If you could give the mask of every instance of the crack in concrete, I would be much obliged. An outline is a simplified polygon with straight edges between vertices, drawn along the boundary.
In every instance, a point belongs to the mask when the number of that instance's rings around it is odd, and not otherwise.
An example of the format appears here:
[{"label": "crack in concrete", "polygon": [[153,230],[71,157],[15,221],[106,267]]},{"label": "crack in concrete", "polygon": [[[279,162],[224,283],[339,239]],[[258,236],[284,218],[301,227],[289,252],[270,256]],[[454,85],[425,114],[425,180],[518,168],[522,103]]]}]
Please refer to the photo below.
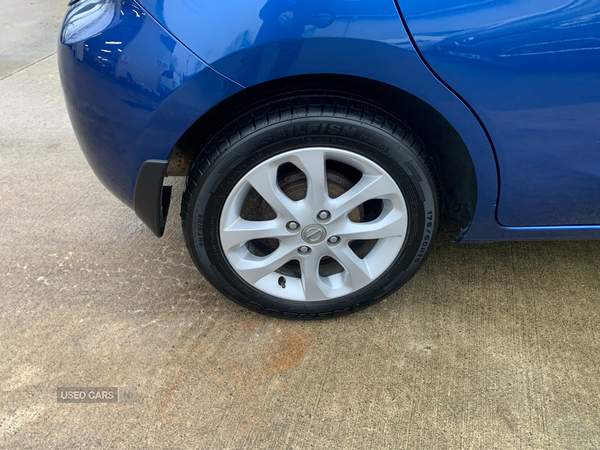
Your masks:
[{"label": "crack in concrete", "polygon": [[57,54],[57,52],[53,52],[53,53],[38,60],[19,69],[1,78],[0,77],[0,81],[2,81],[31,67],[34,66],[39,63],[44,61]]}]

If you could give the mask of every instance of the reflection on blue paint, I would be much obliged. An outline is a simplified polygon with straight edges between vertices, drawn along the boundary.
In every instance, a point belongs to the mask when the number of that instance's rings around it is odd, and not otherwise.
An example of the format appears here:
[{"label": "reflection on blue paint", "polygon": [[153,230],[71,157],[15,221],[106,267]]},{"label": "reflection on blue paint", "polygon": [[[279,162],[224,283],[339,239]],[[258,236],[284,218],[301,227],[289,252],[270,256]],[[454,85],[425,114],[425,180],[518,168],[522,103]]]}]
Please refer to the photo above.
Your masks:
[{"label": "reflection on blue paint", "polygon": [[[80,144],[90,164],[102,182],[116,195],[131,206],[135,181],[140,167],[146,159],[166,159],[177,140],[189,125],[189,117],[195,118],[219,100],[220,91],[235,92],[241,88],[219,76],[164,30],[133,0],[94,0],[75,4],[67,13],[58,51],[61,76],[70,116]],[[195,87],[197,83],[203,84],[207,91]]]},{"label": "reflection on blue paint", "polygon": [[116,5],[114,1],[110,0],[83,0],[72,7],[68,12],[65,19],[65,23],[61,35],[61,41],[65,44],[71,44],[79,42],[98,34],[106,29],[113,20],[116,12]]},{"label": "reflection on blue paint", "polygon": [[[146,12],[132,1],[92,0],[78,3],[68,12],[62,34],[62,42],[73,46],[76,58],[119,80],[133,88],[161,98],[166,97],[199,69],[202,63],[195,58],[190,58],[188,51],[169,35],[156,33],[151,29],[143,26]],[[145,51],[148,46],[152,47],[152,53]],[[145,108],[149,107],[144,104],[139,106]]]}]

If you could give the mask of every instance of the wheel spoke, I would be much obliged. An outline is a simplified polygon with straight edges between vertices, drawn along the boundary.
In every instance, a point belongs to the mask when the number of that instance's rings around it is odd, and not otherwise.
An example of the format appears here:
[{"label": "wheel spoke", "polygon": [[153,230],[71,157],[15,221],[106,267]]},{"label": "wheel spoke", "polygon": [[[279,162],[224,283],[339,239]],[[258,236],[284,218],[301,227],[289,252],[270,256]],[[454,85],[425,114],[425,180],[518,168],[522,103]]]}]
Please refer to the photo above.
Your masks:
[{"label": "wheel spoke", "polygon": [[289,161],[293,163],[304,173],[307,178],[308,184],[306,198],[314,210],[317,211],[323,208],[327,197],[327,182],[325,154],[321,151],[314,151],[295,154]]},{"label": "wheel spoke", "polygon": [[347,245],[340,245],[331,249],[335,259],[343,266],[347,273],[346,276],[346,280],[344,284],[349,286],[354,290],[359,289],[371,282],[373,278],[370,273],[369,267],[364,259],[360,259]]},{"label": "wheel spoke", "polygon": [[301,258],[300,263],[302,274],[302,285],[304,290],[305,298],[309,300],[318,298],[329,297],[327,288],[321,279],[319,272],[320,256],[314,255],[309,255],[311,256]]},{"label": "wheel spoke", "polygon": [[285,222],[282,218],[266,221],[250,221],[239,218],[233,224],[221,230],[221,242],[224,249],[228,250],[255,239],[274,238],[276,239],[288,237],[289,233],[286,229]]},{"label": "wheel spoke", "polygon": [[391,210],[386,214],[381,216],[372,222],[360,223],[351,222],[348,218],[338,226],[332,227],[331,234],[339,235],[344,238],[346,242],[353,240],[364,240],[381,239],[391,237],[402,237],[406,231],[407,225],[407,218],[405,214],[398,210]]},{"label": "wheel spoke", "polygon": [[359,182],[348,191],[339,197],[334,199],[330,200],[330,212],[332,221],[348,213],[360,205],[369,200],[386,198],[392,196],[397,196],[398,188],[396,184],[388,176],[376,175],[363,175]]},{"label": "wheel spoke", "polygon": [[252,186],[271,207],[279,216],[289,220],[297,220],[294,213],[295,208],[295,202],[285,195],[281,190],[277,182],[277,172],[278,164],[270,164],[259,170],[255,170],[249,173],[246,177],[246,181],[250,183]]},{"label": "wheel spoke", "polygon": [[258,257],[247,252],[246,257],[241,257],[236,253],[237,257],[233,257],[230,252],[230,260],[239,274],[247,281],[253,284],[259,280],[272,273],[288,262],[297,258],[296,247],[280,245],[281,246],[268,256],[262,257]]}]

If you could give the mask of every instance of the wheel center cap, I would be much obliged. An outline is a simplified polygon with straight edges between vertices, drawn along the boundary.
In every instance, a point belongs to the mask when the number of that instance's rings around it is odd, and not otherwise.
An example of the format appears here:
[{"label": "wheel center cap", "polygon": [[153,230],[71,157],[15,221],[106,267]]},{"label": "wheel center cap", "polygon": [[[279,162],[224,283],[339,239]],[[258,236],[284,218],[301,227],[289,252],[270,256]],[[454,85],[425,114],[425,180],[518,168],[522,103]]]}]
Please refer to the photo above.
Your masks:
[{"label": "wheel center cap", "polygon": [[311,244],[317,244],[321,242],[326,239],[327,233],[324,227],[317,224],[313,224],[305,227],[302,231],[302,238],[306,243]]}]

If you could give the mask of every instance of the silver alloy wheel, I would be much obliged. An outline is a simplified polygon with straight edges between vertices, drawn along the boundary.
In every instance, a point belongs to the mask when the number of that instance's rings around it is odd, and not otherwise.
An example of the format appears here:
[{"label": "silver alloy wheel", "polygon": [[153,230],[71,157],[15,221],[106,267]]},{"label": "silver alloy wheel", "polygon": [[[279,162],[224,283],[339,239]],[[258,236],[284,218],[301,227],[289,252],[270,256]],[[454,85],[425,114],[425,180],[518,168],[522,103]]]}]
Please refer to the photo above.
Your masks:
[{"label": "silver alloy wheel", "polygon": [[[220,243],[228,261],[238,275],[257,289],[279,298],[302,301],[318,301],[334,299],[358,291],[379,277],[394,261],[402,248],[408,228],[408,216],[405,199],[399,187],[384,169],[367,158],[346,150],[315,147],[284,152],[268,159],[243,176],[228,195],[222,211],[219,225]],[[326,160],[346,164],[363,174],[353,187],[334,199],[328,193]],[[306,177],[307,189],[305,199],[294,201],[283,192],[278,183],[278,169],[289,162],[302,171]],[[250,221],[242,218],[242,207],[252,188],[264,199],[276,214],[273,220]],[[381,200],[381,211],[375,219],[367,222],[350,221],[349,212],[371,200]],[[270,253],[263,256],[250,252],[249,242],[262,239],[278,240],[278,246]],[[342,267],[338,273],[322,275],[319,268],[324,258],[335,260]],[[369,241],[375,243],[366,255],[358,256],[351,244],[358,241]],[[280,269],[291,261],[298,261],[301,276],[293,277],[283,274]],[[330,213],[325,221],[320,218],[323,211]],[[290,223],[300,224],[295,230],[288,227]]]}]

